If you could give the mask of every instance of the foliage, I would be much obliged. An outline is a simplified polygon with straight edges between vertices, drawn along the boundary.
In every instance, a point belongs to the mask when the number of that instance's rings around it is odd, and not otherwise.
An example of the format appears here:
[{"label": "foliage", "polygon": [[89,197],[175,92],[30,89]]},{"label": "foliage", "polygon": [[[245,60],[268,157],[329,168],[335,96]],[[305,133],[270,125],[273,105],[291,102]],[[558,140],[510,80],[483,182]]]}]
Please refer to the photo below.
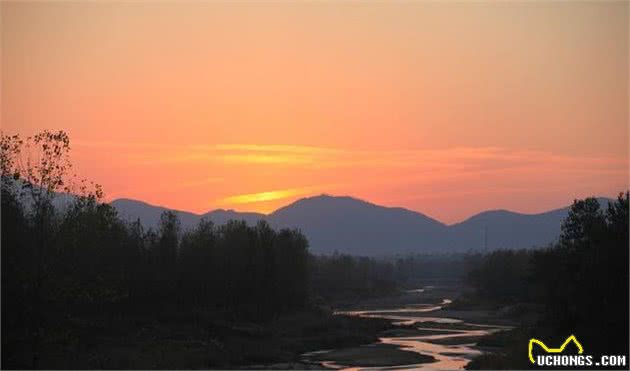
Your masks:
[{"label": "foliage", "polygon": [[[28,236],[23,236],[29,244],[21,249],[17,247],[24,243],[19,236],[8,237],[5,244],[5,235],[14,231],[3,229],[3,259],[6,254],[9,259],[25,264],[14,268],[21,271],[19,284],[12,288],[16,294],[25,293],[19,300],[26,306],[26,301],[30,301],[29,307],[31,320],[27,329],[32,340],[32,367],[38,368],[41,327],[43,326],[44,286],[51,275],[51,266],[58,252],[52,247],[59,236],[59,218],[53,207],[53,200],[58,192],[74,192],[79,199],[96,201],[102,197],[101,186],[81,180],[77,182],[77,176],[71,172],[72,166],[70,160],[70,139],[64,131],[52,132],[46,130],[22,140],[19,135],[1,135],[0,144],[0,171],[3,205],[15,212],[21,224],[14,227],[19,231],[28,231]],[[5,284],[5,277],[14,278],[6,275],[3,270],[3,288]],[[21,207],[23,201],[28,207]]]},{"label": "foliage", "polygon": [[506,303],[510,303],[519,301],[526,297],[529,289],[527,274],[530,256],[530,252],[526,250],[498,250],[490,253],[486,254],[479,264],[469,274],[470,281],[477,289],[477,294],[481,297]]},{"label": "foliage", "polygon": [[355,257],[348,255],[336,253],[329,256],[311,257],[310,262],[310,268],[312,284],[312,291],[315,296],[322,298],[328,302],[332,301],[347,300],[383,295],[393,292],[396,286],[394,266],[389,262],[366,257]]},{"label": "foliage", "polygon": [[[545,249],[516,251],[497,251],[484,256],[481,263],[470,274],[471,281],[476,287],[478,296],[498,303],[528,302],[543,305],[545,312],[536,325],[536,333],[559,339],[574,333],[588,349],[590,354],[627,354],[628,347],[629,275],[629,224],[629,192],[622,194],[603,211],[594,197],[575,201],[562,225],[562,232],[558,243]],[[521,359],[515,355],[513,359]]]},{"label": "foliage", "polygon": [[46,130],[23,139],[18,135],[1,135],[0,144],[0,168],[3,187],[11,188],[21,194],[26,192],[35,206],[35,211],[46,202],[50,202],[56,192],[72,193],[79,196],[90,198],[101,199],[103,195],[101,187],[97,184],[80,178],[72,172],[72,164],[70,158],[70,139],[67,133],[63,131],[52,132]]}]

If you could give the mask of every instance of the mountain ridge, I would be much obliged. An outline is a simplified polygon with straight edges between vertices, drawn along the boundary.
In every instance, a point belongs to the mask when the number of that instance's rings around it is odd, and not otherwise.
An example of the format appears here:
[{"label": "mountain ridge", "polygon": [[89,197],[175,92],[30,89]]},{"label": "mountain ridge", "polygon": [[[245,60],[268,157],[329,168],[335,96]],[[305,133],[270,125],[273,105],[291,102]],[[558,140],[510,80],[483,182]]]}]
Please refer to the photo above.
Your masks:
[{"label": "mountain ridge", "polygon": [[[265,219],[273,228],[298,228],[306,235],[314,253],[331,253],[336,251],[358,255],[385,255],[430,252],[452,252],[489,250],[501,248],[525,248],[548,245],[559,238],[561,221],[567,216],[569,206],[533,214],[526,214],[503,209],[488,210],[475,214],[460,222],[448,225],[423,213],[401,207],[387,207],[349,196],[335,196],[324,194],[299,199],[268,214],[220,209],[212,210],[202,214],[173,210],[179,215],[183,228],[194,227],[201,218],[207,218],[217,224],[223,224],[231,219],[245,220],[249,225]],[[139,218],[146,227],[156,227],[159,222],[159,215],[168,208],[154,205],[141,201],[126,198],[113,200],[112,204],[124,218],[131,220]],[[604,205],[611,199],[597,198]]]}]

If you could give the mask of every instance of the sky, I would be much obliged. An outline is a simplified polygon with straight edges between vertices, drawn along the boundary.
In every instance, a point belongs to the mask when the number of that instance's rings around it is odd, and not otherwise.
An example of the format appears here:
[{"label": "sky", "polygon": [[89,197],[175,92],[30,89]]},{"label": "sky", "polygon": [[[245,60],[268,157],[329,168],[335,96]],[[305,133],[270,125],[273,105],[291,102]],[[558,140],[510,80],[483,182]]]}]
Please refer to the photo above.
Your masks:
[{"label": "sky", "polygon": [[75,171],[103,186],[107,200],[125,197],[177,209],[202,213],[217,207],[268,213],[299,198],[320,194],[349,195],[382,205],[406,207],[451,224],[489,208],[534,213],[568,205],[574,199],[592,195],[614,196],[628,187],[628,84],[628,2],[527,1],[523,2],[318,1],[92,2],[2,2],[1,6],[1,121],[3,133],[27,136],[44,129],[66,131],[70,136]]}]

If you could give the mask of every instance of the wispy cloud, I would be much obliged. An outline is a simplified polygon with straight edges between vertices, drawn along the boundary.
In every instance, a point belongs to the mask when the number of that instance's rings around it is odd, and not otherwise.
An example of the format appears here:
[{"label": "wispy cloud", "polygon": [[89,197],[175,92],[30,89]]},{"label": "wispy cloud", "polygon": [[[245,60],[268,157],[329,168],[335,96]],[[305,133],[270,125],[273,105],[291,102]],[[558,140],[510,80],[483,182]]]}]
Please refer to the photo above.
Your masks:
[{"label": "wispy cloud", "polygon": [[313,192],[315,188],[313,187],[306,187],[304,188],[296,188],[277,190],[255,193],[235,195],[221,199],[219,203],[228,204],[245,204],[278,200],[298,196],[307,194]]},{"label": "wispy cloud", "polygon": [[343,150],[332,148],[311,146],[293,145],[269,145],[247,144],[220,144],[213,147],[218,150],[231,151],[258,152],[274,152],[311,154],[325,154],[338,153]]},{"label": "wispy cloud", "polygon": [[[79,142],[86,147],[101,151],[111,148],[111,156],[119,156],[117,163],[136,168],[129,175],[144,174],[135,181],[153,185],[147,187],[154,193],[180,192],[179,198],[187,201],[196,198],[188,195],[190,188],[212,202],[208,207],[245,205],[247,210],[267,211],[298,197],[321,193],[363,195],[367,198],[421,200],[451,196],[464,198],[464,193],[489,194],[530,193],[534,190],[547,191],[576,189],[591,192],[626,187],[628,178],[628,159],[609,156],[570,155],[536,150],[524,150],[496,147],[461,147],[438,149],[377,149],[373,150],[274,144],[163,145],[156,143],[117,143],[113,148],[106,143]],[[172,181],[161,183],[161,176],[165,173],[171,174]]]},{"label": "wispy cloud", "polygon": [[72,140],[70,145],[74,146],[86,148],[106,148],[129,149],[175,149],[181,146],[163,143],[139,142],[128,142],[106,141],[94,141],[76,140]]},{"label": "wispy cloud", "polygon": [[253,164],[286,165],[302,165],[313,164],[317,161],[315,157],[294,154],[284,155],[272,154],[274,155],[254,153],[250,153],[248,154],[231,154],[223,155],[218,158],[225,162],[235,164]]},{"label": "wispy cloud", "polygon": [[510,169],[553,168],[561,172],[573,171],[584,172],[627,173],[628,159],[622,158],[599,156],[576,156],[531,150],[520,150],[497,147],[462,147],[427,150],[363,150],[295,145],[227,144],[205,145],[165,145],[157,143],[126,143],[88,142],[78,141],[76,145],[92,148],[116,148],[125,158],[127,163],[135,166],[187,164],[193,166],[218,166],[225,165],[234,168],[241,166],[267,166],[291,171],[295,169],[324,170],[340,169],[343,171],[355,169],[404,170],[415,173],[449,173],[451,177],[459,173],[498,171],[509,171]]}]

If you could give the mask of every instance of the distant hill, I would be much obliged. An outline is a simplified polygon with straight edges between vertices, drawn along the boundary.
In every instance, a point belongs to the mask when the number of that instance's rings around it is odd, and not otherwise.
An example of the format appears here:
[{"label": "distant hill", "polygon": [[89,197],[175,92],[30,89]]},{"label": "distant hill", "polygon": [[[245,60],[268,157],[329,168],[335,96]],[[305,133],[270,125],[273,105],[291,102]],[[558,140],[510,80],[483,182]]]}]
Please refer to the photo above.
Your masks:
[{"label": "distant hill", "polygon": [[[254,224],[259,220],[266,220],[275,228],[298,228],[308,237],[312,251],[316,253],[330,253],[335,252],[372,256],[430,252],[453,252],[489,250],[501,248],[525,248],[548,245],[559,238],[561,223],[568,213],[568,207],[537,214],[524,214],[503,210],[484,211],[462,222],[448,226],[421,213],[402,208],[379,206],[356,198],[321,195],[301,199],[279,209],[268,215],[230,210],[214,210],[202,215],[181,211],[176,211],[184,228],[195,226],[203,216],[218,224],[223,224],[231,219],[245,220],[249,224]],[[119,199],[111,203],[128,221],[140,218],[145,227],[157,227],[161,213],[169,209],[130,199]],[[600,202],[605,208],[609,200],[601,198]]]},{"label": "distant hill", "polygon": [[[156,206],[140,201],[129,199],[118,199],[111,202],[111,205],[116,208],[121,216],[125,219],[132,221],[139,219],[145,228],[156,228],[159,224],[161,214],[170,209],[160,206]],[[180,220],[182,227],[186,228],[197,225],[201,217],[196,214],[184,211],[172,210],[177,214]]]},{"label": "distant hill", "polygon": [[[448,246],[456,249],[465,245],[474,250],[492,250],[504,248],[527,248],[535,246],[544,246],[556,241],[559,237],[561,229],[561,224],[568,214],[569,206],[537,214],[525,214],[513,212],[506,210],[494,210],[482,212],[449,227]],[[601,207],[606,208],[610,199],[598,198]]]},{"label": "distant hill", "polygon": [[250,212],[239,212],[232,210],[217,209],[206,213],[200,216],[212,221],[216,224],[220,225],[225,223],[230,220],[243,220],[249,224],[252,225],[256,224],[259,220],[267,218],[265,214]]},{"label": "distant hill", "polygon": [[464,246],[476,250],[492,250],[502,248],[523,248],[547,245],[559,238],[561,223],[568,213],[568,207],[539,214],[522,214],[504,210],[498,210],[486,211],[473,216],[466,220],[449,227],[449,244],[455,248]]},{"label": "distant hill", "polygon": [[[140,201],[129,199],[118,199],[111,202],[111,205],[116,208],[121,216],[125,219],[132,221],[140,219],[142,224],[147,228],[157,228],[159,224],[161,214],[170,209],[160,206],[156,206]],[[218,225],[224,224],[229,220],[244,220],[249,224],[254,225],[258,220],[266,218],[264,214],[249,212],[238,212],[231,210],[217,209],[201,215],[189,212],[177,210],[170,210],[177,214],[184,229],[194,227],[199,223],[200,219],[205,218],[212,221]]]},{"label": "distant hill", "polygon": [[335,251],[353,254],[372,255],[380,255],[394,253],[410,253],[425,250],[437,250],[441,248],[440,242],[446,230],[446,225],[423,214],[402,208],[392,208],[380,206],[350,197],[336,197],[323,195],[299,200],[270,214],[268,219],[272,226],[285,227],[293,227],[301,229],[308,238],[313,250],[324,253],[331,253]]}]

